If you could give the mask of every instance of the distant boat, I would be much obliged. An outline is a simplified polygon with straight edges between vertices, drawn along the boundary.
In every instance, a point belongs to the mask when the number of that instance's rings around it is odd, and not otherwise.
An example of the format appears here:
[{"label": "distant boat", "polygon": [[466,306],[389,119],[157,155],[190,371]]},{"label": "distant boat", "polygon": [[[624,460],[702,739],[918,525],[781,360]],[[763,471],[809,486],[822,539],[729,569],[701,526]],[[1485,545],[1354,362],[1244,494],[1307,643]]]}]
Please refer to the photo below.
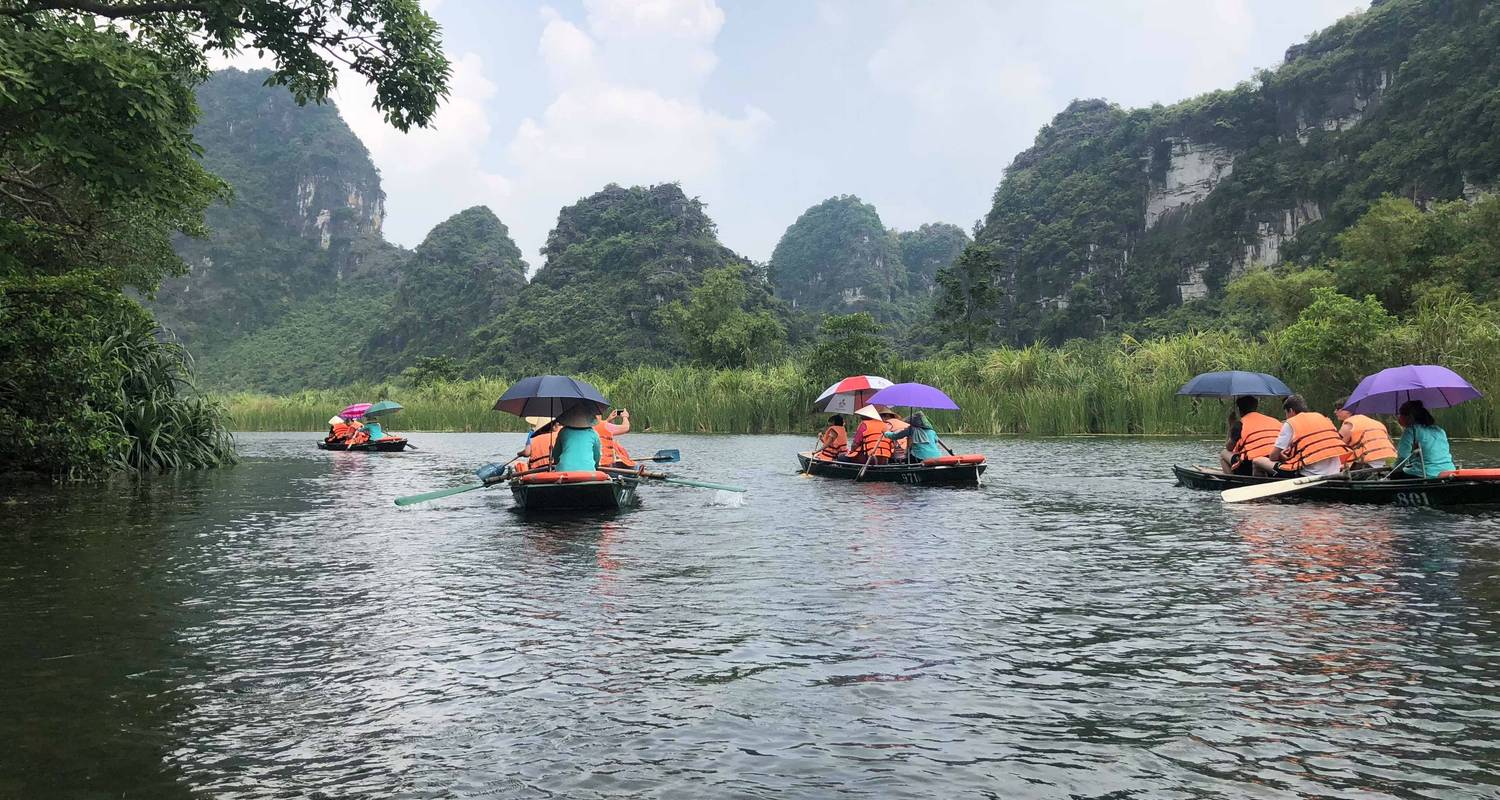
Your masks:
[{"label": "distant boat", "polygon": [[317,445],[319,449],[333,451],[380,452],[401,452],[407,447],[408,442],[405,438],[393,437],[351,445],[341,442],[319,441]]}]

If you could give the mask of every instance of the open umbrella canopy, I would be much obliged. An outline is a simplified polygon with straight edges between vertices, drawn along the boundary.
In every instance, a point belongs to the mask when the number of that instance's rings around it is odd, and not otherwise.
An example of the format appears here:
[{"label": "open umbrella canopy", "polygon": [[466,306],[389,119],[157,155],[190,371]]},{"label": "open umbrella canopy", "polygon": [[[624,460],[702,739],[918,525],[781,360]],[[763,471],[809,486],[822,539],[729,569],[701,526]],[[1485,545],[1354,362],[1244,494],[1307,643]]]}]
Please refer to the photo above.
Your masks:
[{"label": "open umbrella canopy", "polygon": [[347,420],[356,419],[362,416],[373,405],[370,403],[356,403],[348,406],[337,414]]},{"label": "open umbrella canopy", "polygon": [[382,400],[375,403],[365,410],[364,416],[369,417],[376,417],[385,414],[393,413],[403,408],[398,402],[387,400]]},{"label": "open umbrella canopy", "polygon": [[1194,377],[1178,390],[1178,395],[1230,398],[1244,396],[1284,397],[1293,394],[1290,388],[1276,377],[1263,373],[1234,370],[1204,373]]},{"label": "open umbrella canopy", "polygon": [[889,387],[892,383],[884,377],[865,375],[847,377],[830,386],[819,395],[814,404],[814,409],[830,413],[853,413],[856,408],[869,403],[869,399],[876,391]]},{"label": "open umbrella canopy", "polygon": [[494,405],[494,409],[521,417],[534,416],[557,417],[567,410],[581,406],[597,414],[602,414],[608,409],[609,403],[599,390],[588,383],[564,376],[552,375],[526,377],[509,387]]},{"label": "open umbrella canopy", "polygon": [[883,405],[906,406],[917,408],[941,410],[958,410],[959,406],[947,395],[937,388],[921,383],[899,383],[877,391],[868,401],[872,404]]},{"label": "open umbrella canopy", "polygon": [[1365,378],[1351,394],[1344,407],[1354,413],[1395,414],[1403,403],[1409,400],[1420,400],[1428,409],[1449,407],[1483,396],[1469,382],[1448,368],[1436,365],[1407,365],[1386,369]]}]

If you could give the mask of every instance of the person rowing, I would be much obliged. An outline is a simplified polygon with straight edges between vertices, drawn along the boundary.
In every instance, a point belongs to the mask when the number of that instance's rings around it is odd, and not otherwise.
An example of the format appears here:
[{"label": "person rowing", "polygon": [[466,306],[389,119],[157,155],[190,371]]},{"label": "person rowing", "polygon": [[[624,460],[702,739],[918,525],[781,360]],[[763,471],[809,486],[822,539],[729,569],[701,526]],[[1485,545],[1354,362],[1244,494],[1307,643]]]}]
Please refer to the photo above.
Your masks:
[{"label": "person rowing", "polygon": [[878,411],[867,404],[855,413],[863,418],[853,436],[849,437],[848,450],[841,460],[849,462],[871,465],[884,465],[889,463],[893,448],[891,442],[883,436],[888,430],[888,425],[881,417]]},{"label": "person rowing", "polygon": [[602,453],[601,437],[594,427],[597,415],[581,406],[575,406],[562,414],[556,422],[561,426],[557,433],[554,453],[555,469],[560,472],[595,472],[601,463]]},{"label": "person rowing", "polygon": [[890,458],[891,462],[904,462],[908,460],[908,455],[906,451],[906,442],[900,437],[891,437],[890,432],[899,432],[907,429],[909,423],[902,418],[887,406],[880,405],[875,407],[887,426],[886,437],[891,440],[892,452]]},{"label": "person rowing", "polygon": [[1393,479],[1407,479],[1438,478],[1442,473],[1456,468],[1451,456],[1448,437],[1444,429],[1437,425],[1432,415],[1421,400],[1408,400],[1398,408],[1398,422],[1404,429],[1397,446],[1397,453],[1402,469],[1390,474]]},{"label": "person rowing", "polygon": [[1349,448],[1349,452],[1342,460],[1351,469],[1389,466],[1390,460],[1399,457],[1385,424],[1366,415],[1354,413],[1346,407],[1348,396],[1336,401],[1335,416],[1340,424],[1340,436]]},{"label": "person rowing", "polygon": [[524,463],[516,465],[513,471],[517,473],[538,472],[552,470],[555,464],[554,455],[560,426],[556,419],[529,416],[525,418],[532,428],[521,451],[517,453],[517,458],[524,459]]},{"label": "person rowing", "polygon": [[1257,470],[1278,478],[1288,478],[1306,475],[1334,476],[1343,470],[1342,458],[1350,450],[1340,435],[1338,429],[1328,417],[1310,410],[1306,400],[1300,395],[1293,394],[1287,397],[1282,405],[1287,418],[1274,442],[1271,455],[1255,458],[1252,463]]},{"label": "person rowing", "polygon": [[898,430],[891,430],[884,434],[886,438],[895,442],[905,439],[909,444],[904,450],[909,456],[909,460],[920,462],[930,458],[940,458],[943,454],[937,445],[938,434],[928,421],[923,411],[917,410],[904,421],[904,427]]},{"label": "person rowing", "polygon": [[1282,427],[1282,422],[1258,411],[1258,399],[1253,396],[1240,396],[1235,403],[1238,414],[1238,422],[1231,425],[1229,440],[1220,455],[1221,468],[1226,473],[1249,475],[1253,473],[1255,460],[1271,455]]}]

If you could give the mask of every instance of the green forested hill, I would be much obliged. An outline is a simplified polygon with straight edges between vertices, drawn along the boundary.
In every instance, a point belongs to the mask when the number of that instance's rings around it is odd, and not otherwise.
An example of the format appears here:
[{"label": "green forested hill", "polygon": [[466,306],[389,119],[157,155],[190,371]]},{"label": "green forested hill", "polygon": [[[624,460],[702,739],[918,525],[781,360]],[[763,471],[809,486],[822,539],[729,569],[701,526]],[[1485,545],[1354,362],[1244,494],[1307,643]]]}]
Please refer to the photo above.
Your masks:
[{"label": "green forested hill", "polygon": [[610,186],[563,209],[542,251],[545,262],[511,308],[474,334],[478,354],[471,368],[513,374],[542,371],[579,371],[667,361],[678,355],[656,312],[674,301],[684,300],[709,270],[746,261],[719,243],[715,226],[699,200],[687,197],[676,183],[646,187]]},{"label": "green forested hill", "polygon": [[370,338],[361,359],[362,367],[384,375],[398,372],[417,358],[443,356],[463,360],[471,356],[471,332],[492,322],[511,305],[526,285],[527,266],[504,224],[485,206],[466,209],[433,228],[401,270],[394,305]]},{"label": "green forested hill", "polygon": [[869,312],[885,321],[903,320],[926,307],[936,271],[950,266],[969,241],[962,229],[950,224],[927,224],[916,231],[902,232],[887,229],[873,206],[850,194],[828,199],[809,208],[785,232],[772,254],[769,269],[776,295],[798,310],[815,313]]},{"label": "green forested hill", "polygon": [[1477,196],[1500,179],[1500,8],[1482,0],[1385,0],[1334,25],[1289,50],[1284,64],[1238,86],[1169,106],[1127,110],[1100,100],[1077,101],[1064,110],[1009,167],[973,245],[947,276],[938,324],[949,340],[1022,343],[1114,332],[1185,302],[1218,297],[1229,280],[1251,268],[1334,256],[1334,238],[1387,192],[1419,202]]}]

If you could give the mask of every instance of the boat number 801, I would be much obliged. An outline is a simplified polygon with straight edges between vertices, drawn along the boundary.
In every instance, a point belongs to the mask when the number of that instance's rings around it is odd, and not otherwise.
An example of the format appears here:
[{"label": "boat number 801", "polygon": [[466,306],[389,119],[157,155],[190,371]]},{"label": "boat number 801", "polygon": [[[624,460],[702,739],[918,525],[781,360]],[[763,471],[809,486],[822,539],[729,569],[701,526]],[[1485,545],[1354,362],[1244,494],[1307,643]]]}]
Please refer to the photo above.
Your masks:
[{"label": "boat number 801", "polygon": [[1395,495],[1396,505],[1404,507],[1421,506],[1429,506],[1430,503],[1425,492],[1400,492]]}]

